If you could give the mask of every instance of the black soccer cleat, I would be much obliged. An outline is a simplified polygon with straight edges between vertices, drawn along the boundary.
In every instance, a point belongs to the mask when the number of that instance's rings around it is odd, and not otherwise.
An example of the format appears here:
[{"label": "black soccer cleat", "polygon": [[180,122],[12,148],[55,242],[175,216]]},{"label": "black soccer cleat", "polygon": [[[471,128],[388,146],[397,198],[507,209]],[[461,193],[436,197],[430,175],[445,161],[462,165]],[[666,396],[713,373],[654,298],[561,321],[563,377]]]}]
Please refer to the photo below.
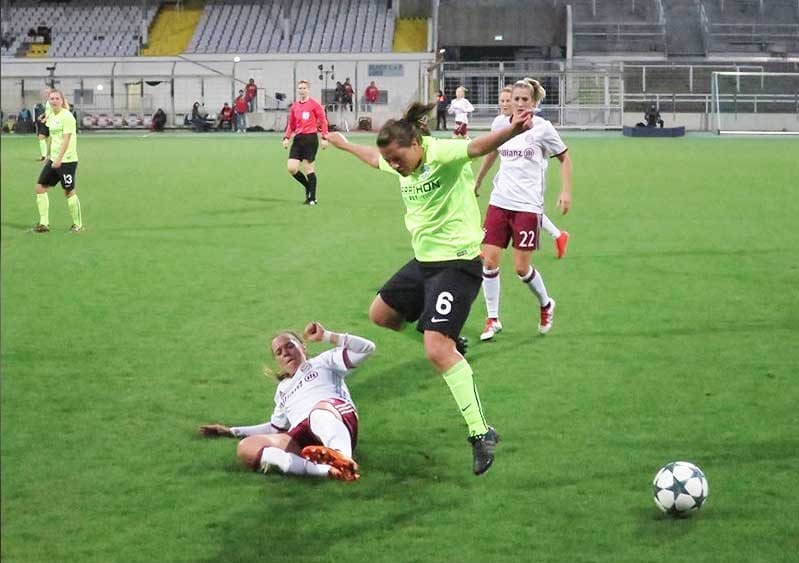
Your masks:
[{"label": "black soccer cleat", "polygon": [[473,471],[475,475],[480,475],[486,472],[492,466],[494,459],[494,451],[500,438],[495,430],[489,426],[485,434],[469,437],[468,440],[472,445],[473,453]]},{"label": "black soccer cleat", "polygon": [[37,225],[30,229],[29,232],[36,233],[48,233],[50,230],[48,226],[41,224],[37,224]]},{"label": "black soccer cleat", "polygon": [[459,336],[455,339],[456,349],[462,356],[466,356],[467,351],[468,347],[468,339],[463,336]]}]

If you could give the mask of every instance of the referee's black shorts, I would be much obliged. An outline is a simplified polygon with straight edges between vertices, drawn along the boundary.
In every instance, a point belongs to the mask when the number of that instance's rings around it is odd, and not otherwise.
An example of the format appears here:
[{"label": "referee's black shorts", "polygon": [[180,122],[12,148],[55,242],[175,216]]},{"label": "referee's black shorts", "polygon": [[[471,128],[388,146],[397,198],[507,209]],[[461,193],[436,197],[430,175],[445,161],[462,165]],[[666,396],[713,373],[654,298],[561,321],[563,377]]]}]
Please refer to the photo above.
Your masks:
[{"label": "referee's black shorts", "polygon": [[291,159],[302,160],[309,162],[314,162],[318,149],[319,143],[317,134],[313,133],[309,134],[299,134],[295,135],[290,151],[289,158]]},{"label": "referee's black shorts", "polygon": [[45,137],[49,137],[49,129],[45,124],[37,120],[35,122],[36,135],[41,135]]}]

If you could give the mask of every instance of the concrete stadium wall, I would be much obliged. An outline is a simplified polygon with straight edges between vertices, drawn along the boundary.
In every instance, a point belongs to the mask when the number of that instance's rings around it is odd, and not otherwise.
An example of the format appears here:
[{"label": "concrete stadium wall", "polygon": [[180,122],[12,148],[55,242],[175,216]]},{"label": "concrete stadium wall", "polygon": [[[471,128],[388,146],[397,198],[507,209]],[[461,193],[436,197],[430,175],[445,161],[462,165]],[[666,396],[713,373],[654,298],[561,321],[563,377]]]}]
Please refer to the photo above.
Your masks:
[{"label": "concrete stadium wall", "polygon": [[428,72],[435,62],[435,55],[428,53],[391,53],[387,54],[283,55],[244,55],[235,63],[230,55],[200,55],[176,57],[133,57],[111,61],[107,59],[33,59],[25,60],[5,58],[0,61],[2,72],[2,109],[4,113],[16,113],[23,104],[32,107],[38,100],[38,93],[49,75],[47,67],[56,66],[54,78],[69,100],[77,89],[96,91],[97,85],[103,85],[102,96],[109,96],[113,87],[115,99],[123,100],[132,87],[144,80],[144,92],[155,108],[162,107],[168,114],[172,114],[170,82],[174,76],[174,114],[188,113],[195,101],[204,102],[209,111],[216,113],[224,102],[231,102],[233,94],[252,77],[259,87],[259,109],[267,97],[271,100],[277,92],[287,94],[287,100],[280,105],[282,109],[296,97],[296,80],[305,79],[311,80],[311,95],[320,100],[325,79],[320,80],[318,67],[321,63],[327,71],[334,65],[334,79],[328,76],[327,87],[333,89],[336,83],[350,77],[358,100],[371,80],[388,93],[388,103],[380,106],[371,115],[376,122],[398,114],[411,102],[427,97]]}]

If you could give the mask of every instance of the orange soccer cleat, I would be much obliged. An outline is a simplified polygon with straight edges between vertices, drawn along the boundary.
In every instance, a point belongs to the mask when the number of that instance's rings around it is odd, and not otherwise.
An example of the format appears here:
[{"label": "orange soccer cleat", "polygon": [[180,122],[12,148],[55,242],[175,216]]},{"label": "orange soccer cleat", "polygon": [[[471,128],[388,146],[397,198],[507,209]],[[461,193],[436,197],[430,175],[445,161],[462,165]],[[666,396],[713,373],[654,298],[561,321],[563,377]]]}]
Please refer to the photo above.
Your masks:
[{"label": "orange soccer cleat", "polygon": [[359,467],[357,463],[340,452],[336,450],[322,446],[306,446],[301,453],[302,457],[317,464],[326,464],[331,466],[329,477],[336,480],[353,481],[360,479]]},{"label": "orange soccer cleat", "polygon": [[555,240],[556,251],[556,255],[557,259],[561,259],[564,255],[565,256],[570,236],[568,231],[561,231],[561,234]]}]

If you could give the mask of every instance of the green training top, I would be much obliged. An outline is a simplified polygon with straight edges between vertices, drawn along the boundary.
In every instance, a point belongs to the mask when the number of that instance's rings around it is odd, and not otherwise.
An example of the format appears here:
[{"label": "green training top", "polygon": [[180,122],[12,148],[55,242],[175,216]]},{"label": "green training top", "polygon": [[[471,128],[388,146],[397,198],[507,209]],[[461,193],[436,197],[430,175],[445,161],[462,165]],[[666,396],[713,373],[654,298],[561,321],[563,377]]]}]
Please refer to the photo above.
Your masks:
[{"label": "green training top", "polygon": [[52,108],[49,101],[46,101],[44,107],[45,111],[44,113],[46,118],[49,118],[52,114]]},{"label": "green training top", "polygon": [[424,154],[420,166],[409,176],[405,177],[396,172],[381,156],[379,160],[379,169],[398,175],[403,199],[406,206],[405,224],[411,235],[413,248],[416,259],[422,262],[429,262],[462,259],[472,259],[479,255],[483,235],[480,212],[474,192],[475,180],[467,150],[469,140],[449,140],[423,136],[422,143]]},{"label": "green training top", "polygon": [[63,107],[58,114],[52,112],[47,116],[46,124],[50,131],[51,143],[50,153],[52,161],[57,158],[62,146],[64,134],[72,133],[66,150],[63,157],[62,162],[78,162],[77,145],[76,120],[70,111]]}]

